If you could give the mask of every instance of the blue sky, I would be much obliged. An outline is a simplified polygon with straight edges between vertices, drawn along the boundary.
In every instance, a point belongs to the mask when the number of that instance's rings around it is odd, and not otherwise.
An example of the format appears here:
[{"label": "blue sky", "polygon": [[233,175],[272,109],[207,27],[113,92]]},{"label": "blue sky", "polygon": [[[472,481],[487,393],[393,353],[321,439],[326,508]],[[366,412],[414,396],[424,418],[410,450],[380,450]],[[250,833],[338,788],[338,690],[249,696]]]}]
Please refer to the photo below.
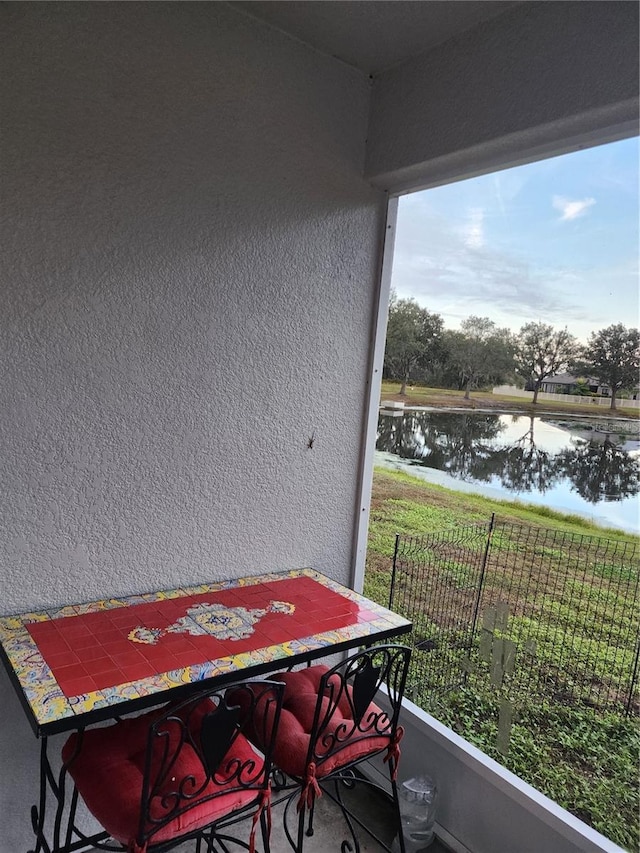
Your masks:
[{"label": "blue sky", "polygon": [[590,333],[619,321],[628,326],[640,326],[639,265],[639,141],[637,137],[401,197],[391,285],[400,298],[414,297],[421,305],[441,315],[447,328],[455,328],[469,315],[487,316],[501,326],[516,331],[527,321],[542,321],[570,331],[584,342]]}]

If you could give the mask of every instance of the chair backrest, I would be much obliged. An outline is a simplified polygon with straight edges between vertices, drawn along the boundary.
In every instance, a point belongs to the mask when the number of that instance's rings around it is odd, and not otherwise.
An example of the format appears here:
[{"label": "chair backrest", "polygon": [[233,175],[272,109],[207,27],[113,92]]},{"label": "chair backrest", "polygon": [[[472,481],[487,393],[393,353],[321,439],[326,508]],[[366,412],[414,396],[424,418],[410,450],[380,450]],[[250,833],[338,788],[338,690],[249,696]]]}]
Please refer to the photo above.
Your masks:
[{"label": "chair backrest", "polygon": [[[232,810],[248,807],[268,791],[272,755],[282,702],[284,684],[268,681],[255,681],[247,683],[236,683],[224,688],[204,690],[178,704],[173,704],[152,722],[148,730],[141,801],[138,842],[141,846],[150,842],[170,824],[198,828],[212,823]],[[263,749],[259,754],[248,742],[244,732],[254,728],[254,716],[259,717],[263,730]]]},{"label": "chair backrest", "polygon": [[[320,680],[307,760],[307,766],[313,761],[316,765],[341,763],[345,756],[340,753],[356,758],[368,751],[387,748],[397,737],[398,722],[411,653],[411,648],[390,644],[370,647],[351,655],[324,673]],[[375,696],[386,683],[389,712],[382,710],[375,702]]]}]

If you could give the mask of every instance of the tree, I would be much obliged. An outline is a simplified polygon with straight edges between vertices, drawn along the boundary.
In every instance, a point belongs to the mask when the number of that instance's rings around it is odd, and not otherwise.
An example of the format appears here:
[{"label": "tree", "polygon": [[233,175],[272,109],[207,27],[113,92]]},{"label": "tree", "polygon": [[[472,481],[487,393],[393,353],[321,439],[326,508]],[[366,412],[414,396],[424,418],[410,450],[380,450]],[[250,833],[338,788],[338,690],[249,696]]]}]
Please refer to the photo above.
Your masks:
[{"label": "tree", "polygon": [[531,322],[522,327],[517,337],[516,346],[516,368],[525,381],[533,382],[534,390],[533,404],[536,404],[541,385],[545,378],[566,371],[567,367],[576,360],[580,352],[580,348],[576,338],[565,329],[557,331],[549,324]]},{"label": "tree", "polygon": [[634,387],[640,379],[640,334],[637,328],[626,328],[623,324],[615,324],[591,334],[584,355],[584,359],[590,373],[597,377],[601,383],[609,386],[611,390],[611,409],[615,411],[617,393],[622,390]]},{"label": "tree", "polygon": [[459,387],[465,391],[464,399],[469,399],[471,390],[480,384],[491,382],[497,384],[503,381],[513,370],[514,345],[511,334],[507,329],[499,329],[494,322],[486,318],[471,316],[461,323],[461,331],[446,332],[445,343],[450,367],[454,370],[458,380]]},{"label": "tree", "polygon": [[422,307],[413,299],[405,299],[397,300],[393,295],[390,303],[384,363],[385,375],[392,379],[398,379],[403,383],[399,394],[406,395],[406,386],[416,368],[427,366],[430,360],[436,358],[440,348],[443,328],[442,318]]}]

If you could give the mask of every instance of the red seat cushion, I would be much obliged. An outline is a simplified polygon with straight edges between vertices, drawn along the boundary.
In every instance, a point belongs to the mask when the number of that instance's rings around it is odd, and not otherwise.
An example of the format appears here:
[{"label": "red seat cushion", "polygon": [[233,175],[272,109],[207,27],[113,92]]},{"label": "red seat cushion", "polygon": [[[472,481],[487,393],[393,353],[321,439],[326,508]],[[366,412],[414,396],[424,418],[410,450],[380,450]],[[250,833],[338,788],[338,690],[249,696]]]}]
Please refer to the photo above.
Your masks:
[{"label": "red seat cushion", "polygon": [[[292,672],[284,672],[270,677],[274,680],[283,681],[286,685],[273,758],[276,765],[289,775],[301,778],[306,774],[306,762],[321,678],[329,669],[323,664]],[[316,746],[316,776],[321,777],[348,763],[389,747],[391,734],[391,723],[378,706],[371,702],[358,727],[354,725],[353,715],[348,696],[343,691],[339,701],[330,719],[322,730],[322,736]],[[341,748],[327,759],[322,758],[324,742],[324,752],[333,751],[330,738],[340,728]],[[320,720],[329,706],[329,697],[324,697],[322,701],[323,709]],[[256,731],[260,730],[256,720]],[[323,740],[328,735],[328,741]]]},{"label": "red seat cushion", "polygon": [[[115,723],[109,727],[85,730],[80,751],[69,767],[69,772],[88,808],[107,832],[125,846],[133,843],[139,831],[141,800],[149,727],[165,709]],[[183,793],[189,793],[204,788],[188,811],[178,814],[151,836],[148,843],[153,844],[172,839],[209,824],[256,799],[256,790],[235,790],[237,781],[225,782],[224,771],[232,755],[243,763],[251,758],[257,763],[252,778],[259,778],[264,763],[243,735],[238,735],[215,775],[216,784],[210,780],[205,785],[206,773],[200,758],[188,742],[183,743],[170,774],[161,785],[157,796],[153,797],[150,812],[154,820],[161,820],[171,812],[175,799],[170,797],[163,803],[163,794],[177,790],[181,781],[193,776],[193,781],[184,782]],[[189,724],[195,735],[203,716],[213,708],[206,699],[190,715]],[[168,722],[161,726],[169,735],[170,751],[178,744],[180,724]],[[64,745],[62,755],[64,762],[70,761],[76,747],[78,734],[74,732]],[[152,763],[158,767],[160,760],[160,743]],[[205,800],[213,794],[219,794],[213,799]]]}]

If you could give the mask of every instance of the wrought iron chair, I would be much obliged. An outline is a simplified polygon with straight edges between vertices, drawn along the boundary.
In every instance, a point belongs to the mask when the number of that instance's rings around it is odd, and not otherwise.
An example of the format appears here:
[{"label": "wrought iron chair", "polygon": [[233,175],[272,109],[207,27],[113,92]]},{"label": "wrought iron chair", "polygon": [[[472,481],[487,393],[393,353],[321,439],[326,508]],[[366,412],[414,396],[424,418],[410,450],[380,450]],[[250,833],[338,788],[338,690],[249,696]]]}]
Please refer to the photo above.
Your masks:
[{"label": "wrought iron chair", "polygon": [[[127,850],[131,853],[160,853],[192,838],[197,841],[196,851],[222,849],[229,840],[253,853],[258,823],[260,827],[265,851],[269,852],[271,758],[281,710],[284,684],[268,681],[259,681],[202,691],[185,701],[136,717],[122,720],[110,726],[73,734],[63,747],[62,757],[85,805],[109,835],[108,841],[97,835],[91,849]],[[254,816],[247,840],[230,834],[232,826],[250,815]],[[244,734],[249,727],[260,735],[260,753],[253,747]]]},{"label": "wrought iron chair", "polygon": [[[306,835],[313,835],[313,816],[316,800],[324,791],[341,807],[357,852],[360,848],[354,823],[358,825],[388,850],[388,846],[348,808],[342,793],[340,782],[350,787],[357,782],[380,788],[355,771],[360,762],[382,753],[388,765],[395,824],[404,853],[396,777],[403,729],[398,722],[411,651],[408,647],[396,645],[384,645],[361,650],[331,668],[319,665],[271,676],[285,684],[282,712],[273,755],[278,792],[285,792],[284,830],[289,843],[297,853],[302,853],[307,815]],[[383,711],[373,700],[383,684],[387,684],[389,712]],[[296,837],[289,829],[289,811],[294,802],[298,813]],[[261,726],[248,734],[262,748]],[[354,849],[346,840],[342,849]]]}]

